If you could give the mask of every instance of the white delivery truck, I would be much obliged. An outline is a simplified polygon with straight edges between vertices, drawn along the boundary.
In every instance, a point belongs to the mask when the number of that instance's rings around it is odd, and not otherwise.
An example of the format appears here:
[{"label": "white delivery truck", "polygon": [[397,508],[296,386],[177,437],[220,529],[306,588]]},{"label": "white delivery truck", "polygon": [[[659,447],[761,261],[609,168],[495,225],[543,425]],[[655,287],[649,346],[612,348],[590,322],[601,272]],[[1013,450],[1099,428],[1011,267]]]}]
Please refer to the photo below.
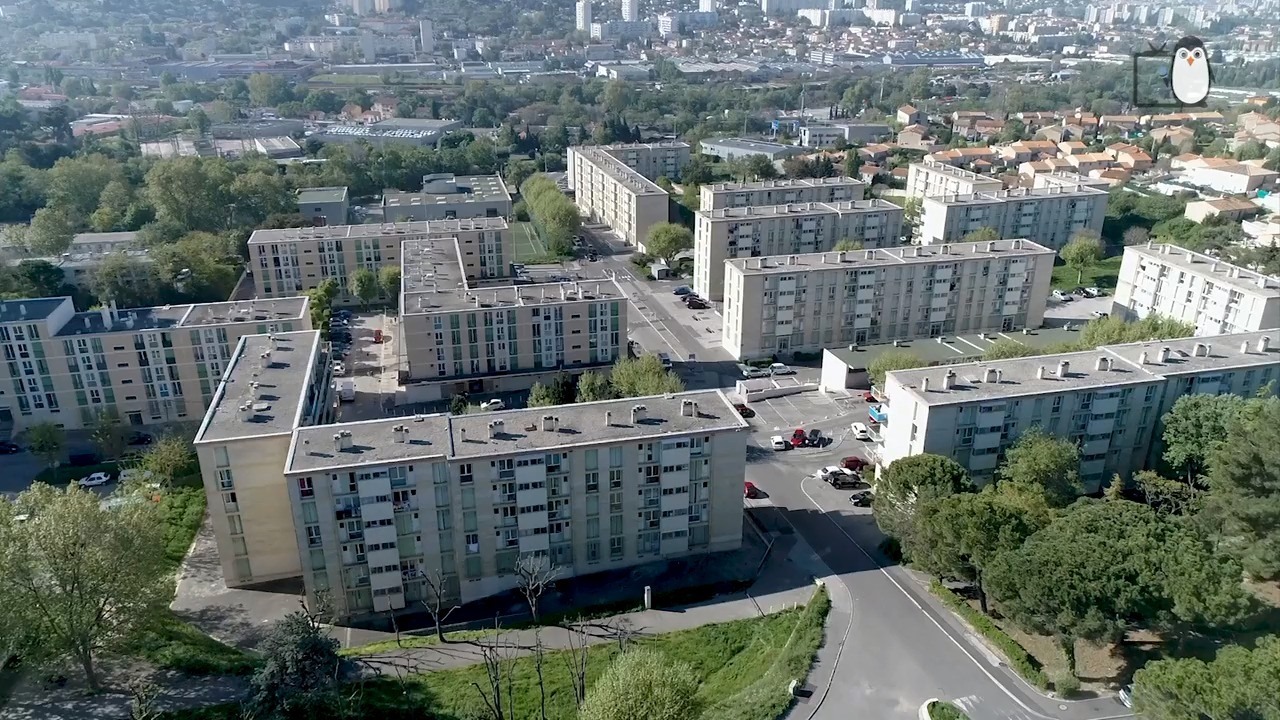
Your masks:
[{"label": "white delivery truck", "polygon": [[340,400],[346,402],[354,400],[355,396],[355,387],[353,378],[339,378],[335,380],[335,389]]}]

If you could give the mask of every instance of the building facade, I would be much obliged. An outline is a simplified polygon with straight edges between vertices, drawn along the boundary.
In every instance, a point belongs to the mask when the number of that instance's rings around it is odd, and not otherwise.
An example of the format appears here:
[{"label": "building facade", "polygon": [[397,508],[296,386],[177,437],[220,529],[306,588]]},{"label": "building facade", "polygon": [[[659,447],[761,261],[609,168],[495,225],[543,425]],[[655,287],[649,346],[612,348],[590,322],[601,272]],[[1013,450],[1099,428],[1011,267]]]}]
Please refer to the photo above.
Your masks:
[{"label": "building facade", "polygon": [[982,175],[943,163],[925,159],[924,163],[911,163],[908,170],[907,189],[909,196],[915,198],[997,192],[1003,189],[1003,182],[997,178]]},{"label": "building facade", "polygon": [[716,301],[722,300],[726,259],[826,252],[845,239],[861,243],[864,248],[894,247],[901,243],[903,209],[881,198],[828,203],[804,202],[786,205],[730,207],[695,213],[694,289],[701,297]]},{"label": "building facade", "polygon": [[258,230],[250,237],[248,245],[256,295],[262,298],[294,296],[317,286],[326,279],[334,279],[339,289],[338,304],[351,304],[358,301],[349,292],[349,275],[360,267],[377,273],[384,266],[399,267],[402,244],[408,240],[444,238],[456,239],[463,276],[469,279],[506,277],[514,257],[511,236],[505,218],[497,217],[452,220]]},{"label": "building facade", "polygon": [[[706,184],[700,187],[699,208],[704,211],[755,206],[784,205],[798,203],[836,203],[863,200],[866,183],[843,176],[829,178],[793,179]],[[702,141],[705,149],[707,141]]]},{"label": "building facade", "polygon": [[576,205],[594,221],[606,224],[628,243],[642,250],[650,227],[669,220],[670,195],[652,181],[659,177],[678,178],[690,156],[688,143],[662,143],[650,145],[579,146],[569,148],[568,161],[569,185],[574,189]]},{"label": "building facade", "polygon": [[308,330],[311,326],[307,297],[116,310],[114,306],[76,313],[71,297],[0,301],[0,343],[5,361],[0,369],[0,434],[18,432],[37,423],[50,422],[71,430],[91,427],[100,414],[112,415],[132,427],[197,419],[202,415],[239,339],[246,334]]},{"label": "building facade", "polygon": [[1112,313],[1127,320],[1134,320],[1157,314],[1195,325],[1197,335],[1212,335],[1256,331],[1280,325],[1280,280],[1209,256],[1172,245],[1148,243],[1125,248],[1115,294]]},{"label": "building facade", "polygon": [[928,452],[954,458],[982,483],[990,479],[1006,449],[1033,426],[1078,444],[1081,453],[1080,473],[1087,493],[1097,490],[1116,473],[1123,478],[1154,464],[1161,431],[1160,420],[1181,396],[1192,393],[1252,396],[1280,377],[1280,328],[1259,332],[1109,346],[1089,351],[887,373],[885,393],[887,418],[882,421],[877,461],[882,469],[899,458]]},{"label": "building facade", "polygon": [[492,217],[510,218],[512,206],[510,194],[501,176],[455,176],[450,173],[424,176],[423,191],[418,193],[384,192],[382,202],[384,222],[422,221]]},{"label": "building facade", "polygon": [[795,352],[816,353],[827,347],[852,344],[864,345],[968,333],[1013,331],[1041,326],[1051,281],[1054,251],[1027,241],[1017,239],[983,243],[970,243],[736,259],[724,262],[723,346],[738,359],[748,360]]},{"label": "building facade", "polygon": [[1047,186],[965,195],[925,196],[921,205],[921,223],[918,234],[919,242],[924,245],[957,242],[969,233],[985,228],[993,228],[1001,238],[1024,238],[1059,251],[1077,232],[1101,234],[1109,194],[1099,188],[1084,185],[1072,186],[1052,185]]}]

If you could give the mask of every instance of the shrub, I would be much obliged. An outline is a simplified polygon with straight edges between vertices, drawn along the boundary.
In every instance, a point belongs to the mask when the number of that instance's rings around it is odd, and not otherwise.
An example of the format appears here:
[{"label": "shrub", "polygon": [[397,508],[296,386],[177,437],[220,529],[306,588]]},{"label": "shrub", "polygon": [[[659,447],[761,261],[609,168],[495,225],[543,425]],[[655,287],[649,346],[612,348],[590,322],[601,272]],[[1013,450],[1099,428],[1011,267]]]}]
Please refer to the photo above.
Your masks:
[{"label": "shrub", "polygon": [[988,617],[965,602],[954,593],[935,580],[930,583],[930,590],[986,638],[992,642],[1008,660],[1011,667],[1030,683],[1042,689],[1048,689],[1049,682],[1039,662],[1010,636],[1001,629]]},{"label": "shrub", "polygon": [[930,720],[968,720],[968,716],[957,707],[951,703],[943,701],[937,701],[930,704],[928,710]]},{"label": "shrub", "polygon": [[1055,676],[1053,680],[1053,688],[1058,695],[1063,698],[1070,698],[1078,694],[1081,688],[1081,682],[1077,677],[1068,672],[1064,672]]}]

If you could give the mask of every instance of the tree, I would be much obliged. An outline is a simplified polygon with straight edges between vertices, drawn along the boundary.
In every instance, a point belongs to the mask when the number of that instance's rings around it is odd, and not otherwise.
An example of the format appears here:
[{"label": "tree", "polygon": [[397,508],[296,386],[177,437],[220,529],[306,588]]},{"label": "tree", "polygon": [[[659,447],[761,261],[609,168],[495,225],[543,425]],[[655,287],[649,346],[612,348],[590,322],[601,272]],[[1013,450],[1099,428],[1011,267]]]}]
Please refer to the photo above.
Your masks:
[{"label": "tree", "polygon": [[1249,599],[1240,582],[1240,565],[1218,553],[1188,525],[1159,515],[1144,505],[1123,501],[1078,503],[1029,538],[1019,549],[998,555],[987,570],[987,588],[1003,613],[1027,631],[1054,636],[1066,656],[1068,670],[1075,676],[1075,641],[1110,642],[1118,641],[1131,626],[1159,629],[1175,622],[1195,626],[1226,626],[1239,620],[1249,611]]},{"label": "tree", "polygon": [[700,186],[686,182],[683,187],[682,204],[696,212],[700,207]]},{"label": "tree", "polygon": [[1042,496],[1049,507],[1064,507],[1072,502],[1080,495],[1081,487],[1078,472],[1080,460],[1078,447],[1070,441],[1049,435],[1037,426],[1025,431],[1017,442],[1007,450],[1004,464],[997,470],[996,477],[1001,485]]},{"label": "tree", "polygon": [[863,249],[863,242],[850,238],[844,238],[836,243],[832,251],[844,252],[860,250]]},{"label": "tree", "polygon": [[443,626],[448,616],[459,607],[451,602],[451,595],[448,591],[443,573],[439,568],[428,574],[423,575],[425,593],[422,602],[423,606],[431,617],[434,624],[437,639],[442,642],[446,642]]},{"label": "tree", "polygon": [[1221,524],[1220,531],[1230,548],[1241,560],[1246,571],[1257,577],[1270,578],[1280,576],[1280,396],[1251,401],[1228,426],[1226,435],[1209,454],[1209,485],[1211,489],[1208,506]]},{"label": "tree", "polygon": [[147,173],[145,183],[146,194],[161,221],[171,221],[184,230],[218,231],[227,229],[234,212],[231,187],[236,178],[224,159],[218,158],[181,157],[157,162]]},{"label": "tree", "polygon": [[72,486],[63,491],[38,482],[11,503],[0,501],[0,578],[0,606],[18,617],[22,634],[18,641],[23,661],[42,665],[71,657],[80,667],[91,691],[100,688],[95,661],[101,652],[122,648],[166,601],[168,569],[164,553],[164,534],[155,503],[139,502],[105,507],[97,494]]},{"label": "tree", "polygon": [[982,356],[983,361],[992,361],[1034,356],[1040,352],[1014,339],[1002,338],[994,343],[985,350]]},{"label": "tree", "polygon": [[1180,396],[1171,409],[1162,419],[1163,425],[1164,459],[1171,467],[1184,473],[1186,483],[1191,489],[1207,470],[1208,462],[1214,451],[1228,436],[1228,429],[1239,417],[1248,401],[1236,395],[1220,395],[1193,394]]},{"label": "tree", "polygon": [[394,265],[389,265],[381,268],[378,273],[378,283],[383,294],[392,300],[394,304],[398,305],[401,288],[401,272],[399,267]]},{"label": "tree", "polygon": [[1161,659],[1149,663],[1135,673],[1133,695],[1134,709],[1140,716],[1162,720],[1200,720],[1207,718],[1270,719],[1280,717],[1280,703],[1273,689],[1280,686],[1280,637],[1271,636],[1259,639],[1254,649],[1238,646],[1225,646],[1210,663],[1194,658]]},{"label": "tree", "polygon": [[307,296],[309,300],[308,305],[312,329],[321,329],[326,332],[328,327],[332,311],[332,304],[339,294],[340,288],[336,280],[332,278],[325,278],[314,288],[306,290],[303,294]]},{"label": "tree", "polygon": [[683,392],[685,388],[681,379],[674,373],[666,370],[655,355],[644,355],[638,358],[622,357],[616,360],[610,374],[610,382],[615,396],[620,398],[639,397]]},{"label": "tree", "polygon": [[212,121],[204,110],[199,106],[194,106],[189,112],[187,116],[187,121],[189,128],[201,137],[207,136],[212,125]]},{"label": "tree", "polygon": [[167,434],[158,438],[145,450],[133,465],[147,481],[170,485],[188,475],[198,475],[199,471],[194,450],[190,438],[174,434]]},{"label": "tree", "polygon": [[855,148],[846,151],[844,161],[844,174],[849,177],[854,178],[860,177],[860,170],[863,163],[863,159],[859,151]]},{"label": "tree", "polygon": [[371,269],[360,267],[350,274],[348,292],[360,302],[361,306],[367,309],[371,302],[377,298],[380,289],[377,275]]},{"label": "tree", "polygon": [[592,371],[588,371],[581,374],[578,379],[576,393],[576,403],[582,403],[613,399],[612,389],[609,378],[605,374]]},{"label": "tree", "polygon": [[980,493],[961,493],[946,496],[924,505],[917,514],[914,533],[904,551],[916,566],[941,578],[970,582],[976,588],[982,611],[988,613],[988,600],[984,585],[983,575],[988,565],[999,553],[1015,550],[1041,527],[1040,518],[1004,494],[990,488]]},{"label": "tree", "polygon": [[26,434],[28,446],[31,452],[43,459],[48,467],[53,468],[60,459],[65,447],[66,438],[63,429],[50,422],[44,422],[33,425],[28,429]]},{"label": "tree", "polygon": [[937,499],[958,493],[973,492],[974,486],[965,469],[952,459],[927,453],[898,459],[889,465],[877,480],[876,499],[873,508],[876,523],[885,534],[899,540],[904,548],[912,546],[915,518],[919,508]]},{"label": "tree", "polygon": [[329,636],[317,618],[307,613],[298,611],[291,613],[275,623],[260,645],[263,662],[250,679],[250,688],[245,704],[250,717],[276,718],[315,717],[320,709],[332,708],[340,702],[340,684],[343,674],[343,662],[337,651],[340,645],[337,640]]},{"label": "tree", "polygon": [[125,308],[146,306],[155,304],[154,288],[159,282],[150,263],[145,263],[133,256],[118,252],[105,256],[91,272],[89,279],[89,288],[102,303],[114,302],[120,307]]},{"label": "tree", "polygon": [[455,415],[462,415],[467,413],[469,408],[467,397],[461,394],[456,394],[451,397],[449,409],[450,414]]},{"label": "tree", "polygon": [[893,349],[882,353],[868,365],[867,371],[874,387],[884,390],[887,373],[891,371],[913,369],[924,365],[923,361],[913,354],[905,350]]},{"label": "tree", "polygon": [[254,107],[272,107],[291,98],[286,79],[279,76],[263,73],[255,73],[248,78],[250,101]]},{"label": "tree", "polygon": [[1195,334],[1195,325],[1155,314],[1134,322],[1126,322],[1117,316],[1090,320],[1081,330],[1080,347],[1091,349],[1102,345],[1121,344],[1146,341],[1190,337]]},{"label": "tree", "polygon": [[63,254],[69,248],[77,230],[77,226],[68,209],[51,206],[38,209],[32,218],[27,236],[27,246],[35,254],[52,257]]},{"label": "tree", "polygon": [[922,199],[913,197],[907,199],[903,206],[903,224],[904,228],[908,229],[908,235],[914,234],[914,229],[919,226],[921,221],[922,203]]},{"label": "tree", "polygon": [[1095,265],[1103,259],[1103,249],[1101,241],[1095,236],[1088,234],[1077,234],[1060,250],[1060,255],[1067,265],[1078,272],[1077,283],[1082,281],[1084,271]]},{"label": "tree", "polygon": [[565,399],[558,394],[556,383],[548,384],[544,384],[536,381],[530,389],[530,393],[527,403],[527,407],[547,407],[565,404]]},{"label": "tree", "polygon": [[993,228],[985,226],[968,233],[961,238],[961,242],[987,242],[999,240],[1000,238],[998,231]]},{"label": "tree", "polygon": [[95,415],[90,427],[90,437],[102,456],[109,459],[121,457],[127,445],[126,430],[121,423],[119,417],[105,411],[101,411]]},{"label": "tree", "polygon": [[683,661],[674,661],[653,650],[641,648],[628,651],[618,656],[595,684],[589,690],[579,713],[579,720],[634,720],[639,717],[648,720],[693,720],[698,717],[699,705],[697,698],[698,681],[693,668]]},{"label": "tree", "polygon": [[1123,234],[1123,244],[1126,246],[1132,246],[1144,244],[1150,239],[1150,232],[1146,228],[1139,226],[1134,226],[1126,229]]},{"label": "tree", "polygon": [[1143,502],[1159,514],[1180,516],[1196,514],[1202,504],[1193,487],[1179,481],[1166,478],[1153,471],[1143,470],[1134,474],[1131,481],[1133,488],[1141,497]]},{"label": "tree", "polygon": [[658,257],[669,263],[673,261],[676,255],[693,248],[693,233],[685,226],[668,222],[654,224],[650,227],[644,249],[650,254]]}]

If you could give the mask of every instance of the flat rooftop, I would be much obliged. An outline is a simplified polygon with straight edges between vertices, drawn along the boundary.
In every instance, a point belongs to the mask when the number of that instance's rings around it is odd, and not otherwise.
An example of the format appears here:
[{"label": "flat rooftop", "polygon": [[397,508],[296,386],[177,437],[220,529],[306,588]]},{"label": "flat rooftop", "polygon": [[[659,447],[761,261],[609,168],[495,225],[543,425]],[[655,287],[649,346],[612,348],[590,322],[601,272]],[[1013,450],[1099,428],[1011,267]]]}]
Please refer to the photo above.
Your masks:
[{"label": "flat rooftop", "polygon": [[496,175],[486,176],[464,176],[445,178],[434,178],[426,181],[422,192],[415,193],[383,191],[383,207],[402,207],[432,205],[448,205],[475,202],[511,201],[510,194],[500,177]]},{"label": "flat rooftop", "polygon": [[190,306],[190,312],[182,319],[181,327],[189,327],[254,322],[275,322],[293,320],[303,320],[309,318],[309,299],[305,296],[298,296],[273,299],[199,304]]},{"label": "flat rooftop", "polygon": [[570,148],[576,153],[593,164],[598,169],[620,184],[631,190],[634,194],[641,195],[668,194],[664,190],[606,150],[608,146],[585,146]]},{"label": "flat rooftop", "polygon": [[1093,196],[1107,197],[1108,192],[1080,183],[1075,185],[1062,184],[1041,187],[1005,189],[996,191],[967,194],[950,194],[924,197],[922,202],[949,205],[994,204],[1054,197],[1070,197]]},{"label": "flat rooftop", "polygon": [[527,272],[530,281],[518,282],[512,278],[467,281],[462,267],[454,238],[442,238],[408,240],[402,246],[401,264],[402,284],[401,314],[408,315],[466,310],[529,306],[586,300],[626,299],[626,295],[611,276],[558,269],[537,269]]},{"label": "flat rooftop", "polygon": [[1253,296],[1280,297],[1280,280],[1206,255],[1169,244],[1149,244],[1142,246],[1131,246],[1124,249],[1126,254],[1131,252],[1143,258],[1179,269],[1212,280],[1215,284],[1226,285]]},{"label": "flat rooftop", "polygon": [[43,321],[65,302],[70,302],[70,298],[62,297],[58,298],[40,298],[9,300],[0,300],[0,323],[11,323],[20,322],[25,323]]},{"label": "flat rooftop", "polygon": [[348,187],[322,187],[302,189],[297,191],[297,202],[301,204],[324,203],[334,203],[346,201],[348,194]]},{"label": "flat rooftop", "polygon": [[706,146],[718,146],[761,153],[793,152],[799,154],[806,153],[807,149],[775,142],[745,139],[741,138],[717,138],[703,140],[702,144]]},{"label": "flat rooftop", "polygon": [[504,217],[491,218],[479,218],[350,225],[337,225],[313,227],[256,230],[249,239],[248,244],[297,242],[311,240],[371,238],[398,236],[445,236],[470,231],[507,229],[508,225]]},{"label": "flat rooftop", "polygon": [[981,174],[940,162],[926,160],[925,162],[911,163],[908,168],[947,175],[960,179],[971,181],[1002,182],[997,178]]},{"label": "flat rooftop", "polygon": [[702,188],[718,193],[746,192],[764,190],[783,190],[791,188],[830,187],[842,186],[847,187],[858,187],[865,186],[864,182],[843,176],[824,178],[804,178],[741,182],[716,183],[702,186]]},{"label": "flat rooftop", "polygon": [[80,245],[105,243],[110,244],[129,245],[136,241],[138,232],[107,232],[105,233],[79,233],[74,236],[72,242],[72,246]]},{"label": "flat rooftop", "polygon": [[[626,441],[661,440],[671,436],[720,431],[744,430],[749,427],[720,390],[667,395],[453,416],[442,414],[300,428],[296,431],[285,473],[295,473],[358,465],[398,462],[435,457],[458,459],[556,451],[569,446],[577,447]],[[350,450],[336,450],[332,435],[341,431],[352,433]],[[697,414],[682,414],[682,402],[689,399],[697,403]],[[644,405],[644,419],[632,422],[632,406]],[[543,417],[549,415],[558,418],[555,429],[543,429]],[[407,427],[405,442],[396,442],[393,427]],[[492,422],[501,421],[501,428],[490,428]]]},{"label": "flat rooftop", "polygon": [[865,370],[882,355],[891,351],[905,351],[918,358],[927,366],[934,366],[973,362],[979,359],[992,346],[1001,340],[1012,340],[1038,351],[1045,351],[1064,344],[1078,342],[1080,337],[1079,331],[1062,328],[1040,328],[1042,329],[1002,333],[984,333],[948,336],[941,342],[934,338],[898,341],[896,345],[892,343],[858,346],[852,350],[845,346],[826,350],[845,363],[850,369]]},{"label": "flat rooftop", "polygon": [[853,213],[889,212],[904,212],[901,207],[891,202],[878,198],[828,203],[824,202],[810,202],[715,209],[701,213],[704,218],[711,220],[739,220],[745,218],[770,218],[795,216]]},{"label": "flat rooftop", "polygon": [[128,309],[112,311],[106,308],[77,313],[55,333],[55,337],[62,337],[150,330],[170,330],[179,328],[192,305],[179,305]]},{"label": "flat rooftop", "polygon": [[1217,370],[1227,371],[1280,363],[1280,327],[1267,330],[1235,334],[1104,346],[1108,352],[1136,366],[1140,365],[1152,372],[1166,376]]},{"label": "flat rooftop", "polygon": [[[320,345],[319,331],[297,332],[244,336],[233,353],[194,441],[200,443],[290,433],[298,424],[316,356]],[[248,409],[240,410],[247,403]]]},{"label": "flat rooftop", "polygon": [[881,266],[960,261],[978,258],[990,259],[1014,256],[1054,255],[1053,250],[1026,239],[1006,239],[986,242],[922,246],[905,246],[890,248],[784,255],[729,259],[727,263],[746,275],[792,273],[826,269],[855,269]]}]

